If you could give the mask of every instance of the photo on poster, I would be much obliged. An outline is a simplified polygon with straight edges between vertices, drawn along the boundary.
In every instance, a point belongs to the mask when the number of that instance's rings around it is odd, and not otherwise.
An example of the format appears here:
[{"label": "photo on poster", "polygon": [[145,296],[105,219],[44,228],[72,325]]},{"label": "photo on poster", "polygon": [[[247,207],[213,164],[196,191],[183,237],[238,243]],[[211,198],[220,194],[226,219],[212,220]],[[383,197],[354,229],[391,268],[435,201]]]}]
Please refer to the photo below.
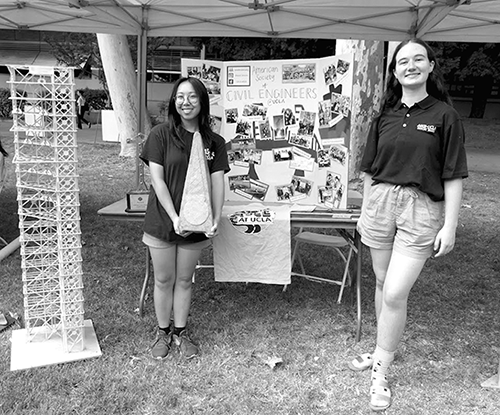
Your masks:
[{"label": "photo on poster", "polygon": [[337,76],[337,69],[335,65],[331,64],[329,65],[323,69],[325,85],[328,86],[335,84],[335,83]]},{"label": "photo on poster", "polygon": [[238,150],[244,148],[256,148],[256,143],[254,138],[249,136],[243,135],[237,135],[230,141],[230,145],[232,150]]},{"label": "photo on poster", "polygon": [[350,116],[351,108],[351,99],[349,96],[341,95],[340,98],[340,112],[344,117],[348,117]]},{"label": "photo on poster", "polygon": [[203,82],[208,91],[209,95],[220,95],[221,91],[220,78],[221,68],[211,65],[204,63],[202,67],[201,81]]},{"label": "photo on poster", "polygon": [[290,130],[288,132],[288,143],[297,146],[308,149],[312,149],[313,136],[307,136],[299,135],[297,132]]},{"label": "photo on poster", "polygon": [[285,126],[295,125],[296,123],[296,117],[294,113],[291,108],[287,108],[282,110],[284,123]]},{"label": "photo on poster", "polygon": [[281,115],[274,115],[273,118],[273,126],[272,130],[273,134],[273,139],[276,140],[284,140],[285,138],[285,132],[283,116]]},{"label": "photo on poster", "polygon": [[329,124],[332,118],[331,117],[331,108],[332,104],[330,100],[326,100],[322,101],[318,101],[318,119],[319,127],[329,127]]},{"label": "photo on poster", "polygon": [[338,188],[334,188],[326,186],[318,186],[318,202],[325,205],[325,207],[332,209],[338,209],[341,205],[342,198],[344,194],[344,186],[340,185]]},{"label": "photo on poster", "polygon": [[337,59],[337,73],[334,85],[336,86],[340,84],[346,77],[349,71],[350,67],[350,62],[341,59]]},{"label": "photo on poster", "polygon": [[341,185],[341,176],[331,171],[328,171],[326,175],[325,184],[326,187],[337,188]]},{"label": "photo on poster", "polygon": [[288,183],[283,185],[275,186],[276,195],[278,201],[283,201],[281,202],[289,201],[292,199],[293,195],[293,188],[292,184]]},{"label": "photo on poster", "polygon": [[316,113],[311,111],[301,111],[299,118],[299,123],[298,135],[309,136],[313,135],[315,125]]},{"label": "photo on poster", "polygon": [[263,201],[265,198],[269,185],[258,180],[250,179],[249,175],[240,175],[236,176],[231,176],[228,178],[229,182],[229,190],[244,197],[247,199],[257,199]]},{"label": "photo on poster", "polygon": [[260,138],[262,140],[272,140],[272,131],[269,122],[267,118],[263,121],[259,122],[258,126],[259,130]]},{"label": "photo on poster", "polygon": [[332,145],[329,149],[329,154],[331,159],[335,162],[340,164],[344,167],[347,157],[347,149],[343,146],[336,145]]},{"label": "photo on poster", "polygon": [[293,159],[293,154],[292,147],[286,147],[282,148],[274,148],[272,149],[273,155],[273,161],[276,162],[289,161]]},{"label": "photo on poster", "polygon": [[338,74],[342,76],[346,74],[348,71],[350,67],[350,62],[346,61],[342,59],[338,59],[337,66],[337,70]]},{"label": "photo on poster", "polygon": [[240,149],[236,149],[238,150],[228,150],[227,155],[228,153],[228,162],[231,164],[247,167],[248,167],[248,163],[244,163],[244,155],[242,150]]},{"label": "photo on poster", "polygon": [[269,185],[260,181],[254,179],[250,179],[249,183],[249,187],[248,191],[245,192],[250,195],[255,199],[257,199],[263,202],[265,198],[269,187]]},{"label": "photo on poster", "polygon": [[262,150],[248,147],[242,147],[241,151],[243,155],[243,160],[241,160],[245,163],[251,163],[259,165],[261,164],[262,156]]},{"label": "photo on poster", "polygon": [[344,185],[341,184],[337,189],[333,188],[333,207],[334,209],[338,209],[341,205],[342,198],[344,197]]},{"label": "photo on poster", "polygon": [[261,104],[245,104],[243,109],[242,116],[246,117],[259,118],[265,118],[267,113],[267,108],[265,107]]},{"label": "photo on poster", "polygon": [[316,81],[316,63],[310,63],[296,64],[290,63],[292,64],[282,64],[282,83],[311,83]]},{"label": "photo on poster", "polygon": [[251,126],[250,122],[239,119],[236,126],[236,134],[244,135],[247,136],[251,136]]},{"label": "photo on poster", "polygon": [[225,113],[226,123],[229,124],[236,124],[238,119],[238,108],[228,108],[230,109],[225,109]]},{"label": "photo on poster", "polygon": [[319,204],[323,204],[327,206],[325,207],[333,208],[333,191],[331,187],[322,186],[318,186],[318,200]]},{"label": "photo on poster", "polygon": [[202,70],[201,66],[188,66],[187,69],[187,76],[190,77],[194,77],[200,79],[202,75]]},{"label": "photo on poster", "polygon": [[330,155],[328,150],[323,149],[319,149],[317,152],[318,166],[320,169],[325,168],[329,168],[331,165],[331,160]]},{"label": "photo on poster", "polygon": [[214,132],[218,134],[220,134],[222,123],[222,119],[223,118],[211,115],[210,116],[209,123],[212,130]]},{"label": "photo on poster", "polygon": [[248,174],[244,174],[246,175],[242,175],[230,176],[228,177],[229,187],[230,191],[235,191],[238,189],[244,189],[249,187],[249,184],[250,178]]},{"label": "photo on poster", "polygon": [[335,114],[340,114],[344,117],[348,117],[350,113],[351,102],[350,97],[340,94],[336,93],[332,93],[331,96],[332,108],[332,112],[335,112]]},{"label": "photo on poster", "polygon": [[307,171],[310,172],[314,171],[314,166],[315,162],[314,158],[310,157],[302,157],[295,154],[294,154],[293,158],[289,163],[289,167],[290,169]]},{"label": "photo on poster", "polygon": [[291,182],[293,190],[293,195],[294,197],[300,195],[302,195],[309,196],[312,190],[313,186],[313,182],[302,177],[297,176],[293,175]]},{"label": "photo on poster", "polygon": [[331,115],[329,123],[328,123],[330,127],[332,127],[342,120],[344,118],[344,114],[342,112],[342,95],[337,93],[332,92],[331,95]]}]

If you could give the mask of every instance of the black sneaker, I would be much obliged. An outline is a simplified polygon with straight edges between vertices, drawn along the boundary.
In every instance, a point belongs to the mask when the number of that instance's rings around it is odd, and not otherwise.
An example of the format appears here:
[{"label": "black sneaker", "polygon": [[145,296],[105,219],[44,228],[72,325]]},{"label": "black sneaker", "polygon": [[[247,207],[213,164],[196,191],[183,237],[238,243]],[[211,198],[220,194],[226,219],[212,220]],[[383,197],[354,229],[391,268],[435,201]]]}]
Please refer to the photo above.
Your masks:
[{"label": "black sneaker", "polygon": [[158,330],[157,337],[155,341],[152,346],[151,352],[153,357],[157,359],[163,359],[167,357],[169,353],[172,341],[172,337],[171,333],[166,334],[164,331]]},{"label": "black sneaker", "polygon": [[195,357],[199,355],[199,350],[198,348],[189,337],[187,331],[183,330],[178,336],[174,334],[172,337],[172,341],[175,346],[179,349],[181,356],[186,359],[190,359]]}]

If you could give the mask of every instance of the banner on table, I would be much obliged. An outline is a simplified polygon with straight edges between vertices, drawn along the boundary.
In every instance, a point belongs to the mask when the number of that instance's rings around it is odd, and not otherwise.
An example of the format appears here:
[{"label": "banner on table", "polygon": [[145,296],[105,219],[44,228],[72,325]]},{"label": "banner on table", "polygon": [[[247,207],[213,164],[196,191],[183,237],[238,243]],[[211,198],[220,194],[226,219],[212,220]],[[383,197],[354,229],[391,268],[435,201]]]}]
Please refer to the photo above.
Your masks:
[{"label": "banner on table", "polygon": [[224,206],[218,234],[213,240],[213,252],[215,281],[224,282],[250,282],[288,285],[291,281],[291,270],[290,253],[291,249],[290,234],[290,206],[276,204],[272,206],[255,203],[251,203],[247,205],[236,205],[231,203]]}]

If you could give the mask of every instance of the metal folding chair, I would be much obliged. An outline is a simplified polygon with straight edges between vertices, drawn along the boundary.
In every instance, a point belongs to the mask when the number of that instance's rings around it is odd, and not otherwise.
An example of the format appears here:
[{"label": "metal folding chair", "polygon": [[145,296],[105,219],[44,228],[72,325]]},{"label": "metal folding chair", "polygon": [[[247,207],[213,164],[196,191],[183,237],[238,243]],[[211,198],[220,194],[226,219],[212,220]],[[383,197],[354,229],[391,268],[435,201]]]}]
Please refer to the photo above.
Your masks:
[{"label": "metal folding chair", "polygon": [[[292,256],[292,270],[296,259],[298,260],[301,269],[301,273],[292,272],[292,276],[299,276],[313,281],[324,282],[341,286],[336,303],[341,303],[343,292],[347,282],[349,286],[351,282],[351,277],[349,269],[354,249],[348,243],[342,236],[329,235],[305,231],[301,227],[299,232],[294,238],[295,244]],[[331,248],[337,253],[344,264],[344,270],[341,279],[327,278],[306,274],[301,256],[301,247],[305,244],[307,244]],[[342,250],[342,249],[347,249],[347,257]]]}]

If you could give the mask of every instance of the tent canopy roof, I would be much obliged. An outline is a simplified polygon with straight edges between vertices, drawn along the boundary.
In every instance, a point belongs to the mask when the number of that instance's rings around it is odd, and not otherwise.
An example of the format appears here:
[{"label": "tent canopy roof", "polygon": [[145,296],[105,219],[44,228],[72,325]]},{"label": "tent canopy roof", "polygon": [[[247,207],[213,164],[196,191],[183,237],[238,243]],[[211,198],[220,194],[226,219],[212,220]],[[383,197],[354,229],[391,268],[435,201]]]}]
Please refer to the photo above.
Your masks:
[{"label": "tent canopy roof", "polygon": [[200,36],[225,37],[281,37],[288,38],[365,39],[375,40],[398,41],[415,36],[426,40],[464,42],[500,42],[500,0],[257,0],[39,0],[0,0],[0,29],[23,29],[125,34],[135,35],[196,37]]}]

